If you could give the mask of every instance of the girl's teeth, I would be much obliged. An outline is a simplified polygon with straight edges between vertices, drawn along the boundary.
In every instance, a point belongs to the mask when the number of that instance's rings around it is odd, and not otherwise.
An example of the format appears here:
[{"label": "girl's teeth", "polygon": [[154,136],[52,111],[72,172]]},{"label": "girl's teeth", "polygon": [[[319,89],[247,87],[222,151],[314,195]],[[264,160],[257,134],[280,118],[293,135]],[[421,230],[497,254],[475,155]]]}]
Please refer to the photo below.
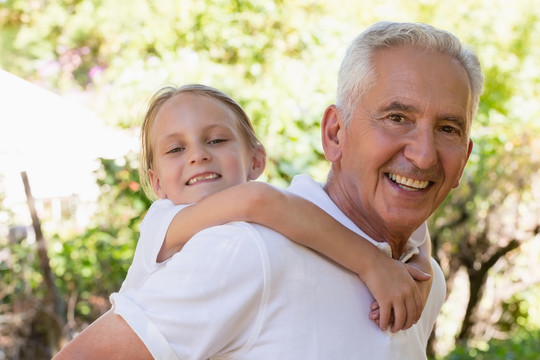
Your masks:
[{"label": "girl's teeth", "polygon": [[221,176],[217,175],[219,174],[208,174],[210,175],[206,175],[197,177],[191,179],[185,184],[190,185],[191,185],[199,181],[206,180],[216,179]]}]

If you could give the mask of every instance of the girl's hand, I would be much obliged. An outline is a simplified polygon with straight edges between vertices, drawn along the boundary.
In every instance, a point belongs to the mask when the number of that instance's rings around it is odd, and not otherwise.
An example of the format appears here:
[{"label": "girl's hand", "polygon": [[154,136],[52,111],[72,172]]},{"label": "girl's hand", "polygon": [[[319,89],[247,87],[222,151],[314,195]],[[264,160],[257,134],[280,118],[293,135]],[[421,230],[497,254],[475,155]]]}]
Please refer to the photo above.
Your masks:
[{"label": "girl's hand", "polygon": [[408,329],[419,320],[426,300],[429,293],[430,285],[421,285],[430,280],[431,276],[413,267],[391,258],[381,253],[381,257],[377,256],[370,262],[371,270],[363,280],[368,288],[372,293],[376,300],[370,307],[370,317],[384,332],[389,327],[392,332]]}]

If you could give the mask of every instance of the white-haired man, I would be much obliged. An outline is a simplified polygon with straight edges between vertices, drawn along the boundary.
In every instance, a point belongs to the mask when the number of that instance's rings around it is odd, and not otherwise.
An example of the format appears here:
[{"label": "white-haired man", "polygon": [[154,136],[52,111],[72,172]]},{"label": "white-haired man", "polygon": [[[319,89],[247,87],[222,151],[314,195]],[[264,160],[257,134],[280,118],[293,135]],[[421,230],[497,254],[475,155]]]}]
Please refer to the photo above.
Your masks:
[{"label": "white-haired man", "polygon": [[[426,344],[445,297],[444,277],[435,261],[432,288],[419,321],[409,329],[393,333],[381,331],[366,315],[373,298],[364,284],[352,273],[321,255],[296,244],[265,227],[243,223],[233,223],[237,244],[236,259],[228,259],[227,272],[219,262],[211,269],[190,270],[190,274],[202,273],[199,286],[162,288],[160,284],[173,282],[178,273],[197,266],[197,257],[209,260],[208,246],[198,246],[209,241],[217,246],[232,239],[220,239],[219,227],[205,230],[190,240],[190,262],[174,256],[164,268],[150,276],[140,290],[115,297],[115,309],[97,322],[93,328],[58,357],[68,358],[70,350],[81,358],[88,358],[255,359],[426,359]],[[383,22],[373,25],[355,39],[346,54],[339,73],[337,102],[326,109],[321,126],[324,152],[331,165],[326,184],[319,184],[306,175],[295,178],[289,190],[314,202],[346,226],[379,244],[397,259],[407,252],[406,244],[417,228],[427,236],[422,225],[453,188],[457,187],[472,148],[469,134],[483,85],[483,77],[477,57],[453,35],[424,24]],[[197,293],[219,284],[230,296],[216,295],[211,305],[204,301],[197,302]],[[205,318],[191,316],[194,309]]]}]

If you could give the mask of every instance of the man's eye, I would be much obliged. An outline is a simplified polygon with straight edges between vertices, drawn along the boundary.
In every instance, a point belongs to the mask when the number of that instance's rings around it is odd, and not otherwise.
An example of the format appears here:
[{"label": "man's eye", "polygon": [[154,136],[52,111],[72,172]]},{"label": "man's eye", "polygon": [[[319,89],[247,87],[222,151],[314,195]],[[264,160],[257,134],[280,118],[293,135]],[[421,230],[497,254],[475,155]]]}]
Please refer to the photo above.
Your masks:
[{"label": "man's eye", "polygon": [[446,133],[452,134],[453,133],[459,134],[459,130],[456,128],[452,126],[446,125],[447,126],[442,126],[441,130]]},{"label": "man's eye", "polygon": [[175,153],[183,151],[186,148],[180,147],[176,147],[172,149],[167,152],[167,154],[171,153]]},{"label": "man's eye", "polygon": [[396,114],[392,114],[387,117],[391,120],[391,121],[399,123],[403,122],[407,119],[402,115]]}]

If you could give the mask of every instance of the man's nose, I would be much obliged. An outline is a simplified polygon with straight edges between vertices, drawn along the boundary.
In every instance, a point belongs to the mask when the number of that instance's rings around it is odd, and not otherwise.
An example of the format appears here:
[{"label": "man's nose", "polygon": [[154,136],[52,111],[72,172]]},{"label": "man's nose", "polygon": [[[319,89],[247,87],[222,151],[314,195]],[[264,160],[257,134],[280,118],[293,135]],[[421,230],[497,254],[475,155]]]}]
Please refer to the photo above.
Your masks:
[{"label": "man's nose", "polygon": [[211,160],[211,156],[210,154],[204,146],[201,145],[191,146],[189,161],[190,164],[194,164]]},{"label": "man's nose", "polygon": [[408,135],[408,142],[405,148],[404,153],[405,157],[414,164],[417,168],[426,170],[437,164],[438,159],[437,158],[437,150],[434,131],[430,126],[416,128],[412,133]]}]

